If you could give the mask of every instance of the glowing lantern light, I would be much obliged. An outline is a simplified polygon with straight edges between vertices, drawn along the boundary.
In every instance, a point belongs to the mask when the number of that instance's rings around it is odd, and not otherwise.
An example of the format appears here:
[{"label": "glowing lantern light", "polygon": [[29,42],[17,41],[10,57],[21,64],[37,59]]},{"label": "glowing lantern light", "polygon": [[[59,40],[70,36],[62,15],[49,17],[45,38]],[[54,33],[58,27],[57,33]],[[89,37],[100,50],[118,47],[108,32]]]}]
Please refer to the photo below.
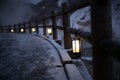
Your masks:
[{"label": "glowing lantern light", "polygon": [[73,53],[80,53],[81,41],[77,40],[79,39],[74,39],[72,42],[72,47]]},{"label": "glowing lantern light", "polygon": [[11,29],[11,32],[14,32],[14,29]]},{"label": "glowing lantern light", "polygon": [[37,30],[34,28],[32,28],[32,32],[35,32]]},{"label": "glowing lantern light", "polygon": [[52,33],[52,28],[48,28],[47,31],[50,36]]},{"label": "glowing lantern light", "polygon": [[20,31],[23,32],[24,32],[24,31],[23,27]]}]

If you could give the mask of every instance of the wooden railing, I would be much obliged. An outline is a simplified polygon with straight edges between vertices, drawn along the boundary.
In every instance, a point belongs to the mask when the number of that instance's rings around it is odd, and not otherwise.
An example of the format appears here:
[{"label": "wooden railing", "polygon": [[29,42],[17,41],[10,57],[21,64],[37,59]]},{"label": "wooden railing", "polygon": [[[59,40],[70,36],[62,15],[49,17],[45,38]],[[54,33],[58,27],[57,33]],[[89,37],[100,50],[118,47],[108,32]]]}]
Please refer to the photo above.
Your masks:
[{"label": "wooden railing", "polygon": [[[26,29],[29,29],[29,33],[32,33],[32,27],[36,28],[36,34],[39,34],[39,28],[43,27],[41,28],[43,28],[43,35],[46,36],[47,34],[47,30],[46,32],[47,27],[51,27],[49,26],[53,27],[53,39],[57,39],[57,29],[60,29],[64,31],[64,35],[65,47],[67,49],[71,48],[71,39],[70,34],[73,33],[71,34],[76,34],[89,42],[91,42],[91,33],[85,32],[70,28],[70,23],[69,14],[80,8],[82,8],[90,5],[91,0],[84,0],[79,2],[75,5],[71,5],[68,7],[66,3],[63,3],[62,6],[62,11],[61,11],[58,13],[57,14],[53,11],[51,12],[51,16],[47,16],[45,17],[44,15],[42,19],[31,20],[31,21],[21,23],[12,25],[8,25],[6,28],[8,29],[3,29],[3,27],[1,27],[1,32],[12,32],[9,30],[14,29],[15,34],[16,33],[21,31],[20,30],[22,27],[24,30],[23,34],[24,33],[26,33]],[[57,22],[56,18],[60,16],[62,16],[63,26],[59,26],[55,25],[58,24],[55,22]],[[52,25],[47,25],[46,21],[49,19],[51,19],[52,23]],[[42,24],[42,26],[38,26],[40,25],[38,24]]]},{"label": "wooden railing", "polygon": [[[118,48],[120,48],[117,44],[112,41],[111,42],[112,37],[112,33],[111,16],[111,5],[110,0],[104,0],[104,2],[103,4],[101,0],[81,0],[81,1],[76,4],[77,5],[72,5],[68,7],[66,3],[62,4],[62,10],[61,12],[56,14],[54,11],[52,11],[51,16],[43,16],[43,18],[41,19],[32,20],[27,22],[24,22],[20,24],[9,25],[5,27],[6,26],[1,26],[0,32],[10,32],[11,27],[12,28],[15,29],[15,33],[20,32],[20,30],[22,26],[25,30],[24,33],[26,33],[26,29],[29,29],[29,33],[31,33],[31,28],[32,28],[34,24],[34,26],[36,29],[36,34],[39,34],[39,28],[43,27],[43,35],[46,36],[47,34],[47,30],[46,32],[47,27],[53,26],[53,39],[57,39],[58,34],[57,33],[57,29],[63,30],[64,34],[64,45],[65,49],[69,49],[72,47],[71,44],[71,34],[76,34],[80,37],[89,42],[92,44],[93,52],[93,70],[94,80],[112,80],[113,76],[110,75],[113,74],[113,73],[111,68],[109,68],[107,67],[111,65],[108,63],[112,63],[113,62],[109,62],[108,57],[110,56],[114,56],[115,54],[119,55],[120,49]],[[69,15],[73,12],[81,8],[86,7],[86,6],[90,6],[91,8],[91,28],[92,32],[91,33],[78,30],[70,28],[70,22]],[[56,21],[57,21],[56,18],[60,16],[62,16],[62,20],[63,26],[57,26]],[[52,25],[47,25],[46,21],[49,19],[53,20],[52,21]],[[42,24],[42,26],[37,25],[39,24]],[[108,46],[110,45],[111,47]],[[107,76],[109,75],[110,77]],[[119,52],[117,52],[118,50]],[[116,45],[113,45],[114,44]]]}]

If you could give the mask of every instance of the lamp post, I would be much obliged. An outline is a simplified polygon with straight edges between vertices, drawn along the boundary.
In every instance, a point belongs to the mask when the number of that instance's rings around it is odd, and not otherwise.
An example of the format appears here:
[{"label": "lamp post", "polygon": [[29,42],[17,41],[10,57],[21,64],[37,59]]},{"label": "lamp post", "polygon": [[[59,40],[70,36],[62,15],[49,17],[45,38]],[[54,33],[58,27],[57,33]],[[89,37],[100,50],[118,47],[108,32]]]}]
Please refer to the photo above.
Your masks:
[{"label": "lamp post", "polygon": [[19,30],[22,32],[24,32],[24,29],[22,28]]},{"label": "lamp post", "polygon": [[50,28],[47,28],[47,31],[50,36],[52,33],[52,27],[48,27]]},{"label": "lamp post", "polygon": [[32,31],[33,32],[37,31],[36,30],[33,26]]},{"label": "lamp post", "polygon": [[76,38],[72,40],[72,57],[75,58],[81,58],[81,47],[82,39],[81,38],[79,39],[80,38]]},{"label": "lamp post", "polygon": [[79,53],[80,51],[80,45],[81,45],[79,40],[78,39],[74,39],[73,41],[72,39],[72,47],[73,53]]},{"label": "lamp post", "polygon": [[11,29],[12,34],[14,31],[14,29]]}]

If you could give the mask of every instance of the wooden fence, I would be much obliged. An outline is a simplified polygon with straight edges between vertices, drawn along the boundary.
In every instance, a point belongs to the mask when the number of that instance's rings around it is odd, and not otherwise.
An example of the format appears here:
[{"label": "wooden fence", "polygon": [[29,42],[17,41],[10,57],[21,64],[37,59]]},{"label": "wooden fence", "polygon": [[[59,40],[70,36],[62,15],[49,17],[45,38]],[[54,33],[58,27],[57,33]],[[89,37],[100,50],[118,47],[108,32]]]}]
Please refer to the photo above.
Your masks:
[{"label": "wooden fence", "polygon": [[[120,50],[120,45],[119,45],[114,41],[112,39],[112,33],[111,16],[111,4],[110,0],[104,0],[104,2],[103,2],[100,0],[81,0],[81,1],[76,4],[77,5],[72,5],[68,7],[66,3],[63,3],[62,6],[62,10],[61,12],[56,14],[53,10],[51,13],[51,16],[43,16],[43,18],[21,23],[20,24],[8,25],[6,30],[5,28],[4,30],[4,26],[1,26],[0,32],[2,33],[7,32],[12,32],[9,30],[14,29],[15,34],[16,33],[21,31],[20,30],[22,27],[24,30],[23,34],[24,33],[26,33],[26,29],[29,29],[29,33],[33,32],[31,31],[33,26],[32,27],[33,23],[35,28],[36,28],[36,34],[39,34],[39,28],[43,28],[43,35],[46,36],[47,34],[47,27],[51,27],[50,26],[53,28],[53,39],[57,39],[58,38],[57,29],[63,30],[64,32],[64,45],[65,49],[70,49],[72,48],[71,41],[71,34],[76,34],[80,37],[81,37],[85,40],[91,43],[92,44],[93,54],[93,70],[94,80],[111,80],[115,77],[111,76],[109,76],[113,74],[112,70],[110,70],[114,67],[109,67],[111,64],[109,57],[111,56],[116,58],[119,59],[120,55],[119,56]],[[70,27],[70,22],[69,15],[73,13],[75,11],[81,8],[86,7],[86,6],[90,6],[91,8],[91,27],[92,33],[81,31],[71,28]],[[56,22],[56,18],[60,16],[62,16],[62,20],[63,26],[57,26]],[[46,21],[49,19],[53,20],[52,21],[52,25],[48,25],[47,26]],[[42,23],[42,26],[39,26],[39,23]],[[120,75],[119,73],[118,75]]]}]

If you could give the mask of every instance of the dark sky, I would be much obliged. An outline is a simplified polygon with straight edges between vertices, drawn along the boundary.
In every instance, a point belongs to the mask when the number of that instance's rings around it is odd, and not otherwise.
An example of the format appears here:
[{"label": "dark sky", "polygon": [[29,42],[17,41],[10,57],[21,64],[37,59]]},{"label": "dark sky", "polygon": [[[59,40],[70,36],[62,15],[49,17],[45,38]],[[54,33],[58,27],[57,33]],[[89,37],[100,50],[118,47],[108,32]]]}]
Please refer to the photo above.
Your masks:
[{"label": "dark sky", "polygon": [[40,1],[42,0],[0,0],[0,25],[5,25],[12,24],[16,23],[16,24],[24,21],[28,21],[29,20],[33,17],[34,13],[32,6],[33,5],[39,2]]}]

